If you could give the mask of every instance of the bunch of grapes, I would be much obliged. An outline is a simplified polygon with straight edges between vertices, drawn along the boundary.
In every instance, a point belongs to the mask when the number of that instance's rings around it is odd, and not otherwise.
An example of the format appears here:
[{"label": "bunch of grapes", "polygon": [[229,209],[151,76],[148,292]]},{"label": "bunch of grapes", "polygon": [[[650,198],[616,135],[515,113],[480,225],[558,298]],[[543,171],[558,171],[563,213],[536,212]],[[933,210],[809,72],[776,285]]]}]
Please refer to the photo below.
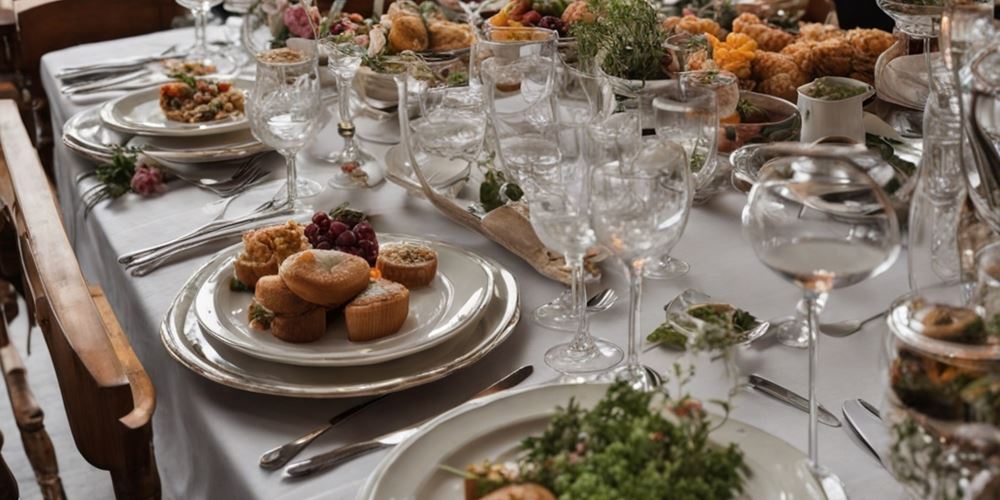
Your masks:
[{"label": "bunch of grapes", "polygon": [[375,265],[379,250],[379,246],[374,228],[363,216],[358,217],[356,211],[334,211],[333,213],[317,212],[312,216],[312,223],[305,228],[305,233],[312,246],[317,249],[328,250],[333,249],[358,256],[364,258],[371,267]]}]

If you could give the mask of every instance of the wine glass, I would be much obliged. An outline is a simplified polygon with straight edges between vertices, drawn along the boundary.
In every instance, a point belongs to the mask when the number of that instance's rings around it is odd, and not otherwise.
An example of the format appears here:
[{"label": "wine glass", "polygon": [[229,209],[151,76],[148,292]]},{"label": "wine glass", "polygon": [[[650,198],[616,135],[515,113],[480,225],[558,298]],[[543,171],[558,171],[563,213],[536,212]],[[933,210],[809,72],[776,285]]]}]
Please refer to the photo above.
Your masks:
[{"label": "wine glass", "polygon": [[[692,196],[711,182],[716,168],[716,147],[719,119],[715,91],[693,85],[682,80],[672,80],[664,82],[657,82],[657,86],[651,89],[649,95],[644,95],[639,106],[649,105],[653,111],[640,116],[652,116],[654,120],[653,127],[658,136],[675,142],[683,147],[689,162],[693,184]],[[670,279],[682,276],[689,271],[690,266],[682,260],[665,254],[645,265],[643,277],[653,279]]]},{"label": "wine glass", "polygon": [[684,230],[691,203],[691,187],[687,157],[682,147],[659,137],[642,138],[637,117],[631,113],[624,113],[614,119],[628,118],[632,125],[614,124],[614,120],[589,127],[587,154],[590,167],[590,221],[597,240],[628,268],[631,312],[628,324],[628,344],[626,364],[609,374],[616,378],[625,380],[636,389],[649,390],[656,385],[639,361],[641,290],[644,262],[674,245]]},{"label": "wine glass", "polygon": [[900,250],[900,237],[897,219],[888,196],[867,174],[834,148],[815,154],[802,145],[779,145],[771,146],[785,149],[791,156],[777,159],[764,168],[758,181],[751,190],[741,218],[745,236],[751,243],[757,258],[773,271],[803,289],[809,333],[809,466],[829,498],[846,498],[841,480],[818,463],[816,374],[818,358],[818,320],[820,306],[830,291],[859,283],[888,269],[895,260]]},{"label": "wine glass", "polygon": [[436,157],[444,161],[460,159],[470,163],[477,159],[482,149],[487,121],[481,94],[471,90],[467,84],[457,85],[449,83],[447,71],[452,67],[434,68],[421,59],[415,58],[406,65],[410,80],[408,87],[419,106],[420,118],[411,121],[410,136],[412,140],[405,145],[415,151],[414,155],[422,166]]},{"label": "wine glass", "polygon": [[298,178],[295,160],[296,155],[314,136],[318,130],[321,109],[320,86],[318,71],[318,60],[316,54],[301,53],[301,59],[290,62],[273,62],[267,59],[268,51],[257,56],[256,80],[247,105],[247,112],[253,134],[257,139],[278,151],[286,159],[288,204],[296,204],[298,199],[317,195],[322,187],[315,181]]},{"label": "wine glass", "polygon": [[190,10],[195,21],[195,38],[194,45],[187,51],[187,59],[196,60],[205,64],[212,64],[212,59],[222,57],[220,53],[211,51],[208,46],[207,41],[207,26],[209,15],[213,7],[222,4],[224,0],[176,0],[176,3]]},{"label": "wine glass", "polygon": [[470,55],[470,84],[479,87],[484,81],[481,69],[481,64],[488,59],[496,57],[506,60],[512,60],[532,56],[539,56],[551,58],[556,58],[558,33],[552,30],[532,27],[502,27],[488,26],[484,31],[480,33]]},{"label": "wine glass", "polygon": [[353,38],[345,41],[335,37],[320,41],[321,51],[328,57],[328,69],[337,82],[339,112],[338,133],[344,140],[344,145],[342,150],[329,156],[326,160],[339,168],[327,183],[333,187],[343,189],[355,189],[368,187],[362,165],[376,161],[372,155],[362,150],[360,144],[355,136],[356,131],[352,120],[350,105],[352,83],[366,53],[366,49],[354,43]]}]

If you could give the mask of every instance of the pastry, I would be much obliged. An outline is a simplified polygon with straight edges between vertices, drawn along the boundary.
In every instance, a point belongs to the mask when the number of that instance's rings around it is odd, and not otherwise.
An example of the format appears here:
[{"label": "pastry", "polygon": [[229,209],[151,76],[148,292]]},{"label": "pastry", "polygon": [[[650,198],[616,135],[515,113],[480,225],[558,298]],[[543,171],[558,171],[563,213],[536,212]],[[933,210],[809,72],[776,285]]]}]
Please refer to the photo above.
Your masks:
[{"label": "pastry", "polygon": [[736,18],[733,22],[733,32],[745,34],[755,40],[760,50],[774,52],[779,51],[793,42],[794,36],[780,29],[771,27],[762,21],[755,15],[751,13],[743,13]]},{"label": "pastry", "polygon": [[437,266],[437,253],[425,245],[407,242],[391,244],[383,246],[376,263],[376,267],[384,278],[401,284],[409,288],[421,287],[430,284],[436,274]]},{"label": "pastry", "polygon": [[314,250],[302,251],[291,256],[282,263],[279,269],[279,276],[294,294],[311,303],[331,308],[345,304],[365,289],[368,283],[370,268],[366,261],[360,257],[334,250]]},{"label": "pastry", "polygon": [[279,276],[273,275],[263,277],[258,281],[253,301],[248,310],[251,327],[268,331],[277,338],[284,341],[299,343],[316,341],[326,331],[326,317],[325,310],[298,297],[286,286]]},{"label": "pastry", "polygon": [[260,278],[254,291],[254,301],[277,314],[293,316],[303,314],[315,308],[314,304],[307,302],[292,292],[278,275],[271,275]]},{"label": "pastry", "polygon": [[797,89],[809,81],[808,75],[802,72],[791,56],[781,53],[758,51],[752,63],[753,78],[759,82],[759,88],[761,92],[782,98],[794,103],[797,99]]},{"label": "pastry", "polygon": [[468,47],[473,43],[473,36],[468,25],[464,24],[435,20],[431,20],[427,26],[430,40],[429,45],[429,51],[448,51]]},{"label": "pastry", "polygon": [[344,313],[349,340],[357,342],[373,340],[396,333],[402,326],[408,316],[409,308],[409,290],[402,285],[382,278],[371,279],[366,289],[351,301],[344,309]]},{"label": "pastry", "polygon": [[429,34],[423,18],[415,7],[401,2],[391,4],[387,13],[390,23],[390,28],[388,37],[389,47],[395,52],[400,52],[408,50],[419,52],[426,51],[429,46]]},{"label": "pastry", "polygon": [[271,322],[270,333],[277,338],[286,342],[297,343],[306,343],[318,340],[326,332],[326,311],[319,307],[315,307],[306,313],[296,316],[288,316],[276,315]]},{"label": "pastry", "polygon": [[236,278],[247,287],[253,288],[261,277],[278,273],[279,265],[289,256],[297,252],[310,248],[302,226],[293,221],[283,224],[249,231],[243,234],[244,249],[237,257],[234,264]]}]

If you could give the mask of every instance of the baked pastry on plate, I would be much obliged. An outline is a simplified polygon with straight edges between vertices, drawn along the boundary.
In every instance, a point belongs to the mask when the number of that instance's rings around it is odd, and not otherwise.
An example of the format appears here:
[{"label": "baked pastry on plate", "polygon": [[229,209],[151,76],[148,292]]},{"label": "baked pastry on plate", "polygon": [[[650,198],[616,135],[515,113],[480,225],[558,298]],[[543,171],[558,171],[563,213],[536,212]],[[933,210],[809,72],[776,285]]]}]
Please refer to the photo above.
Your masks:
[{"label": "baked pastry on plate", "polygon": [[298,343],[311,342],[320,338],[326,330],[326,315],[324,309],[301,299],[291,291],[277,274],[262,278],[258,281],[253,300],[249,308],[249,317],[252,327],[268,331],[277,338],[284,341]]},{"label": "baked pastry on plate", "polygon": [[383,245],[376,262],[376,267],[384,278],[400,283],[408,288],[414,288],[428,285],[433,279],[436,274],[437,266],[437,255],[434,250],[424,244],[406,242]]},{"label": "baked pastry on plate", "polygon": [[345,307],[344,312],[349,340],[356,342],[368,341],[391,335],[399,331],[408,316],[409,310],[409,290],[402,285],[382,278],[370,280],[368,287]]},{"label": "baked pastry on plate", "polygon": [[308,302],[330,308],[338,307],[346,303],[363,291],[368,285],[370,274],[370,267],[363,258],[335,250],[323,250],[313,249],[299,252],[287,258],[280,266],[279,275],[283,281],[294,294]]},{"label": "baked pastry on plate", "polygon": [[289,221],[285,224],[257,229],[246,232],[242,236],[244,248],[234,262],[235,274],[237,279],[247,287],[254,288],[261,277],[277,274],[280,265],[288,256],[311,247],[305,235],[303,226],[293,221]]}]

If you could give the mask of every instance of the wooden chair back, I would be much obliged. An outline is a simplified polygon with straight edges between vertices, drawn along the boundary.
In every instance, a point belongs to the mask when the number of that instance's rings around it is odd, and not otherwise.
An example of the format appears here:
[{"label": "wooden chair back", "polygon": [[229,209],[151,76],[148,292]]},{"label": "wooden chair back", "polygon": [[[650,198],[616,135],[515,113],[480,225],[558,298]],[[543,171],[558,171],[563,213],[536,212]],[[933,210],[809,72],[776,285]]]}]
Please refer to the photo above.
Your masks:
[{"label": "wooden chair back", "polygon": [[55,197],[12,101],[0,101],[0,147],[3,153],[0,165],[0,202],[16,230],[16,242],[0,242],[0,246],[16,246],[20,257],[21,277],[29,311],[44,335],[56,373],[74,441],[82,456],[94,466],[110,472],[118,499],[160,498],[160,485],[153,453],[151,420],[155,407],[155,393],[149,378],[136,357],[102,293],[85,282],[61,221]]}]

